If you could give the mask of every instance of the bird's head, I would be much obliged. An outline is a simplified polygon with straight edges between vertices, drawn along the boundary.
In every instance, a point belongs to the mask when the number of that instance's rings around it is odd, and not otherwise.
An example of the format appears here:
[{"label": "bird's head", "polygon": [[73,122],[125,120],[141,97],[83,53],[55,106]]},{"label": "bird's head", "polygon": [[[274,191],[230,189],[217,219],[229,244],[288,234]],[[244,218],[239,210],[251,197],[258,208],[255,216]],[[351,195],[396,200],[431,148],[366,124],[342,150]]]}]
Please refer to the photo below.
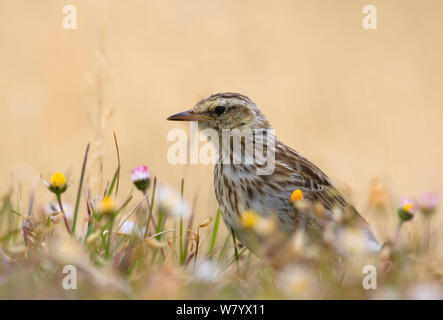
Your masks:
[{"label": "bird's head", "polygon": [[253,101],[243,95],[235,93],[218,93],[210,96],[200,101],[191,109],[168,117],[167,120],[180,121],[198,121],[200,129],[210,128],[219,131],[225,129],[237,129],[241,130],[246,129],[251,129],[270,128],[269,123]]}]

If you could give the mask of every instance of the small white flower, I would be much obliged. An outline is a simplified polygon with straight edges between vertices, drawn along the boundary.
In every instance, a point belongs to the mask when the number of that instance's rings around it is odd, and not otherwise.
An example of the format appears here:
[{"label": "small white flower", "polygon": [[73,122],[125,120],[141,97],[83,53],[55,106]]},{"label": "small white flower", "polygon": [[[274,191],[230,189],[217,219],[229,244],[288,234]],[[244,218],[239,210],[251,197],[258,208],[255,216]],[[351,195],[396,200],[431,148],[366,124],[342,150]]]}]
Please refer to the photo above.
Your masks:
[{"label": "small white flower", "polygon": [[[51,216],[51,219],[55,219],[59,215],[52,215],[57,212],[61,214],[61,210],[59,204],[55,202],[52,202],[50,203],[45,204],[44,209],[43,211],[46,216]],[[73,210],[72,206],[68,203],[62,202],[63,207],[65,215],[67,219],[71,219],[73,214]]]},{"label": "small white flower", "polygon": [[138,224],[137,224],[132,221],[125,221],[120,227],[118,231],[119,233],[127,235],[132,235],[130,234],[134,233],[140,237],[144,235],[144,231],[146,230],[146,227],[142,227]]},{"label": "small white flower", "polygon": [[98,195],[94,197],[92,203],[94,208],[97,208],[97,205],[101,202],[102,198],[103,197]]},{"label": "small white flower", "polygon": [[409,293],[409,297],[414,300],[438,300],[442,299],[443,295],[442,294],[442,289],[439,285],[428,283],[420,283],[411,288],[408,293]]},{"label": "small white flower", "polygon": [[346,227],[339,230],[337,242],[337,249],[344,254],[357,255],[366,255],[374,252],[378,252],[381,248],[381,245],[376,242],[368,231],[359,229],[354,227]]},{"label": "small white flower", "polygon": [[295,266],[290,266],[285,269],[280,273],[277,284],[280,289],[289,297],[294,298],[296,297],[301,298],[313,298],[317,292],[319,288],[318,278],[312,270],[304,266],[300,265],[293,265]]},{"label": "small white flower", "polygon": [[134,229],[134,222],[132,221],[125,221],[120,227],[119,231],[122,233],[127,234],[129,234],[128,235],[132,233]]},{"label": "small white flower", "polygon": [[191,208],[187,202],[183,198],[183,202],[179,193],[165,185],[160,185],[158,188],[158,197],[159,205],[165,209],[167,214],[171,214],[171,215],[179,217],[183,214],[183,217],[189,216],[191,213]]},{"label": "small white flower", "polygon": [[377,300],[397,300],[401,299],[401,297],[397,289],[391,286],[387,286],[385,287],[375,291],[372,297],[372,299]]},{"label": "small white flower", "polygon": [[202,260],[198,262],[194,271],[195,277],[199,280],[209,282],[216,282],[219,277],[220,277],[221,273],[221,269],[219,265],[215,262],[210,260]]},{"label": "small white flower", "polygon": [[341,246],[347,253],[356,254],[361,253],[364,248],[365,248],[365,244],[366,240],[362,231],[358,229],[354,228],[345,228],[340,231],[339,237],[339,242]]}]

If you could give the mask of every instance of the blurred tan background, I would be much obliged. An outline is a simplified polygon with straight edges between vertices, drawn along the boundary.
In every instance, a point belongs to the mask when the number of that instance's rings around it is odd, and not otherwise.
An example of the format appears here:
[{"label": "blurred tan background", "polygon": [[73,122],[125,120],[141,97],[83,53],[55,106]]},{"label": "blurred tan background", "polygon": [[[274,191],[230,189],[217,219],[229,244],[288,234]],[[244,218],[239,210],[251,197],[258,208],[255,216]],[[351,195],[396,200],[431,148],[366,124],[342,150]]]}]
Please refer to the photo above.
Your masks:
[{"label": "blurred tan background", "polygon": [[[378,29],[369,31],[362,28],[363,7],[368,1],[252,1],[174,1],[0,0],[0,192],[5,192],[13,183],[11,173],[23,188],[23,195],[34,180],[35,189],[42,191],[44,186],[34,178],[40,174],[47,178],[52,171],[71,172],[70,182],[77,184],[84,150],[87,143],[92,142],[91,159],[103,152],[105,178],[110,179],[116,163],[112,132],[116,132],[120,147],[122,167],[121,189],[125,195],[130,189],[129,170],[136,165],[148,164],[152,175],[177,188],[184,176],[186,197],[191,200],[197,195],[198,206],[203,214],[213,215],[217,207],[212,185],[212,166],[194,165],[170,165],[166,160],[168,130],[177,127],[187,128],[186,124],[166,122],[166,117],[190,107],[199,99],[220,91],[240,92],[252,98],[269,118],[280,138],[317,164],[340,185],[351,189],[357,208],[364,208],[371,179],[381,177],[397,195],[417,195],[420,191],[435,190],[443,194],[442,105],[443,61],[443,2],[426,0],[392,1],[369,1],[377,7]],[[78,12],[78,30],[64,30],[62,7],[67,4],[76,5]],[[97,116],[111,111],[112,115],[103,122],[105,130],[97,130]],[[97,94],[96,75],[102,80]],[[73,200],[75,191],[72,187],[67,193]],[[41,200],[50,197],[49,193],[42,192]],[[97,99],[101,91],[103,100]]]}]

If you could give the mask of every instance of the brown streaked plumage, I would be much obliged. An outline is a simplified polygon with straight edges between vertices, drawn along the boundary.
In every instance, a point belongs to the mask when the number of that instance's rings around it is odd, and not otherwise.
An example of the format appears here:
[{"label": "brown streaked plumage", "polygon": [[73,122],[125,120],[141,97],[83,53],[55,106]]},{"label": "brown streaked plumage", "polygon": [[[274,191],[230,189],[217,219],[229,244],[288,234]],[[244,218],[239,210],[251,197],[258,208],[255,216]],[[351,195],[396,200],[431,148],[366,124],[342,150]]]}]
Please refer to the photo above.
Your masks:
[{"label": "brown streaked plumage", "polygon": [[[243,157],[245,142],[252,142],[256,146],[262,143],[263,147],[261,151],[269,152],[267,145],[270,140],[275,141],[275,161],[273,173],[269,175],[257,175],[257,168],[264,167],[265,159],[261,153],[254,155],[254,163],[250,164],[243,163],[233,164],[233,146],[230,142],[226,145],[219,140],[217,146],[221,151],[214,170],[214,182],[216,197],[220,206],[223,218],[228,227],[233,229],[241,242],[248,246],[248,237],[243,231],[240,225],[240,216],[244,211],[253,210],[264,216],[275,215],[278,219],[281,229],[290,235],[293,231],[295,213],[289,201],[290,196],[293,190],[300,189],[305,199],[313,203],[321,204],[325,213],[322,218],[310,211],[300,212],[296,218],[297,229],[304,229],[307,235],[314,240],[321,239],[323,231],[327,223],[332,221],[332,214],[335,207],[345,211],[351,212],[358,224],[364,231],[373,248],[378,245],[364,220],[353,207],[349,205],[327,176],[316,166],[299,153],[286,145],[276,138],[272,132],[262,136],[255,134],[250,137],[243,137],[241,141],[241,151]],[[200,129],[212,129],[218,131],[219,137],[223,136],[223,130],[249,130],[271,129],[270,124],[255,103],[246,96],[235,93],[218,93],[200,101],[191,110],[171,116],[167,120],[190,121],[198,121]],[[226,150],[230,156],[230,163],[223,163],[222,156]]]}]

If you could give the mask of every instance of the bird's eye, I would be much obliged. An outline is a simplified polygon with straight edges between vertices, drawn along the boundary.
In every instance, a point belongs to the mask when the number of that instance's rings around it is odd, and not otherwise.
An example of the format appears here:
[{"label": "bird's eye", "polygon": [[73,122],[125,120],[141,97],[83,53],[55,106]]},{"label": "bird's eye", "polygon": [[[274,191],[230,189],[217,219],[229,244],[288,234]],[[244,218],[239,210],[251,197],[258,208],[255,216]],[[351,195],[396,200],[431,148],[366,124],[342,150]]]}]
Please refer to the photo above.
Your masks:
[{"label": "bird's eye", "polygon": [[215,113],[220,116],[220,115],[224,113],[226,109],[226,107],[222,106],[217,106],[214,110]]}]

